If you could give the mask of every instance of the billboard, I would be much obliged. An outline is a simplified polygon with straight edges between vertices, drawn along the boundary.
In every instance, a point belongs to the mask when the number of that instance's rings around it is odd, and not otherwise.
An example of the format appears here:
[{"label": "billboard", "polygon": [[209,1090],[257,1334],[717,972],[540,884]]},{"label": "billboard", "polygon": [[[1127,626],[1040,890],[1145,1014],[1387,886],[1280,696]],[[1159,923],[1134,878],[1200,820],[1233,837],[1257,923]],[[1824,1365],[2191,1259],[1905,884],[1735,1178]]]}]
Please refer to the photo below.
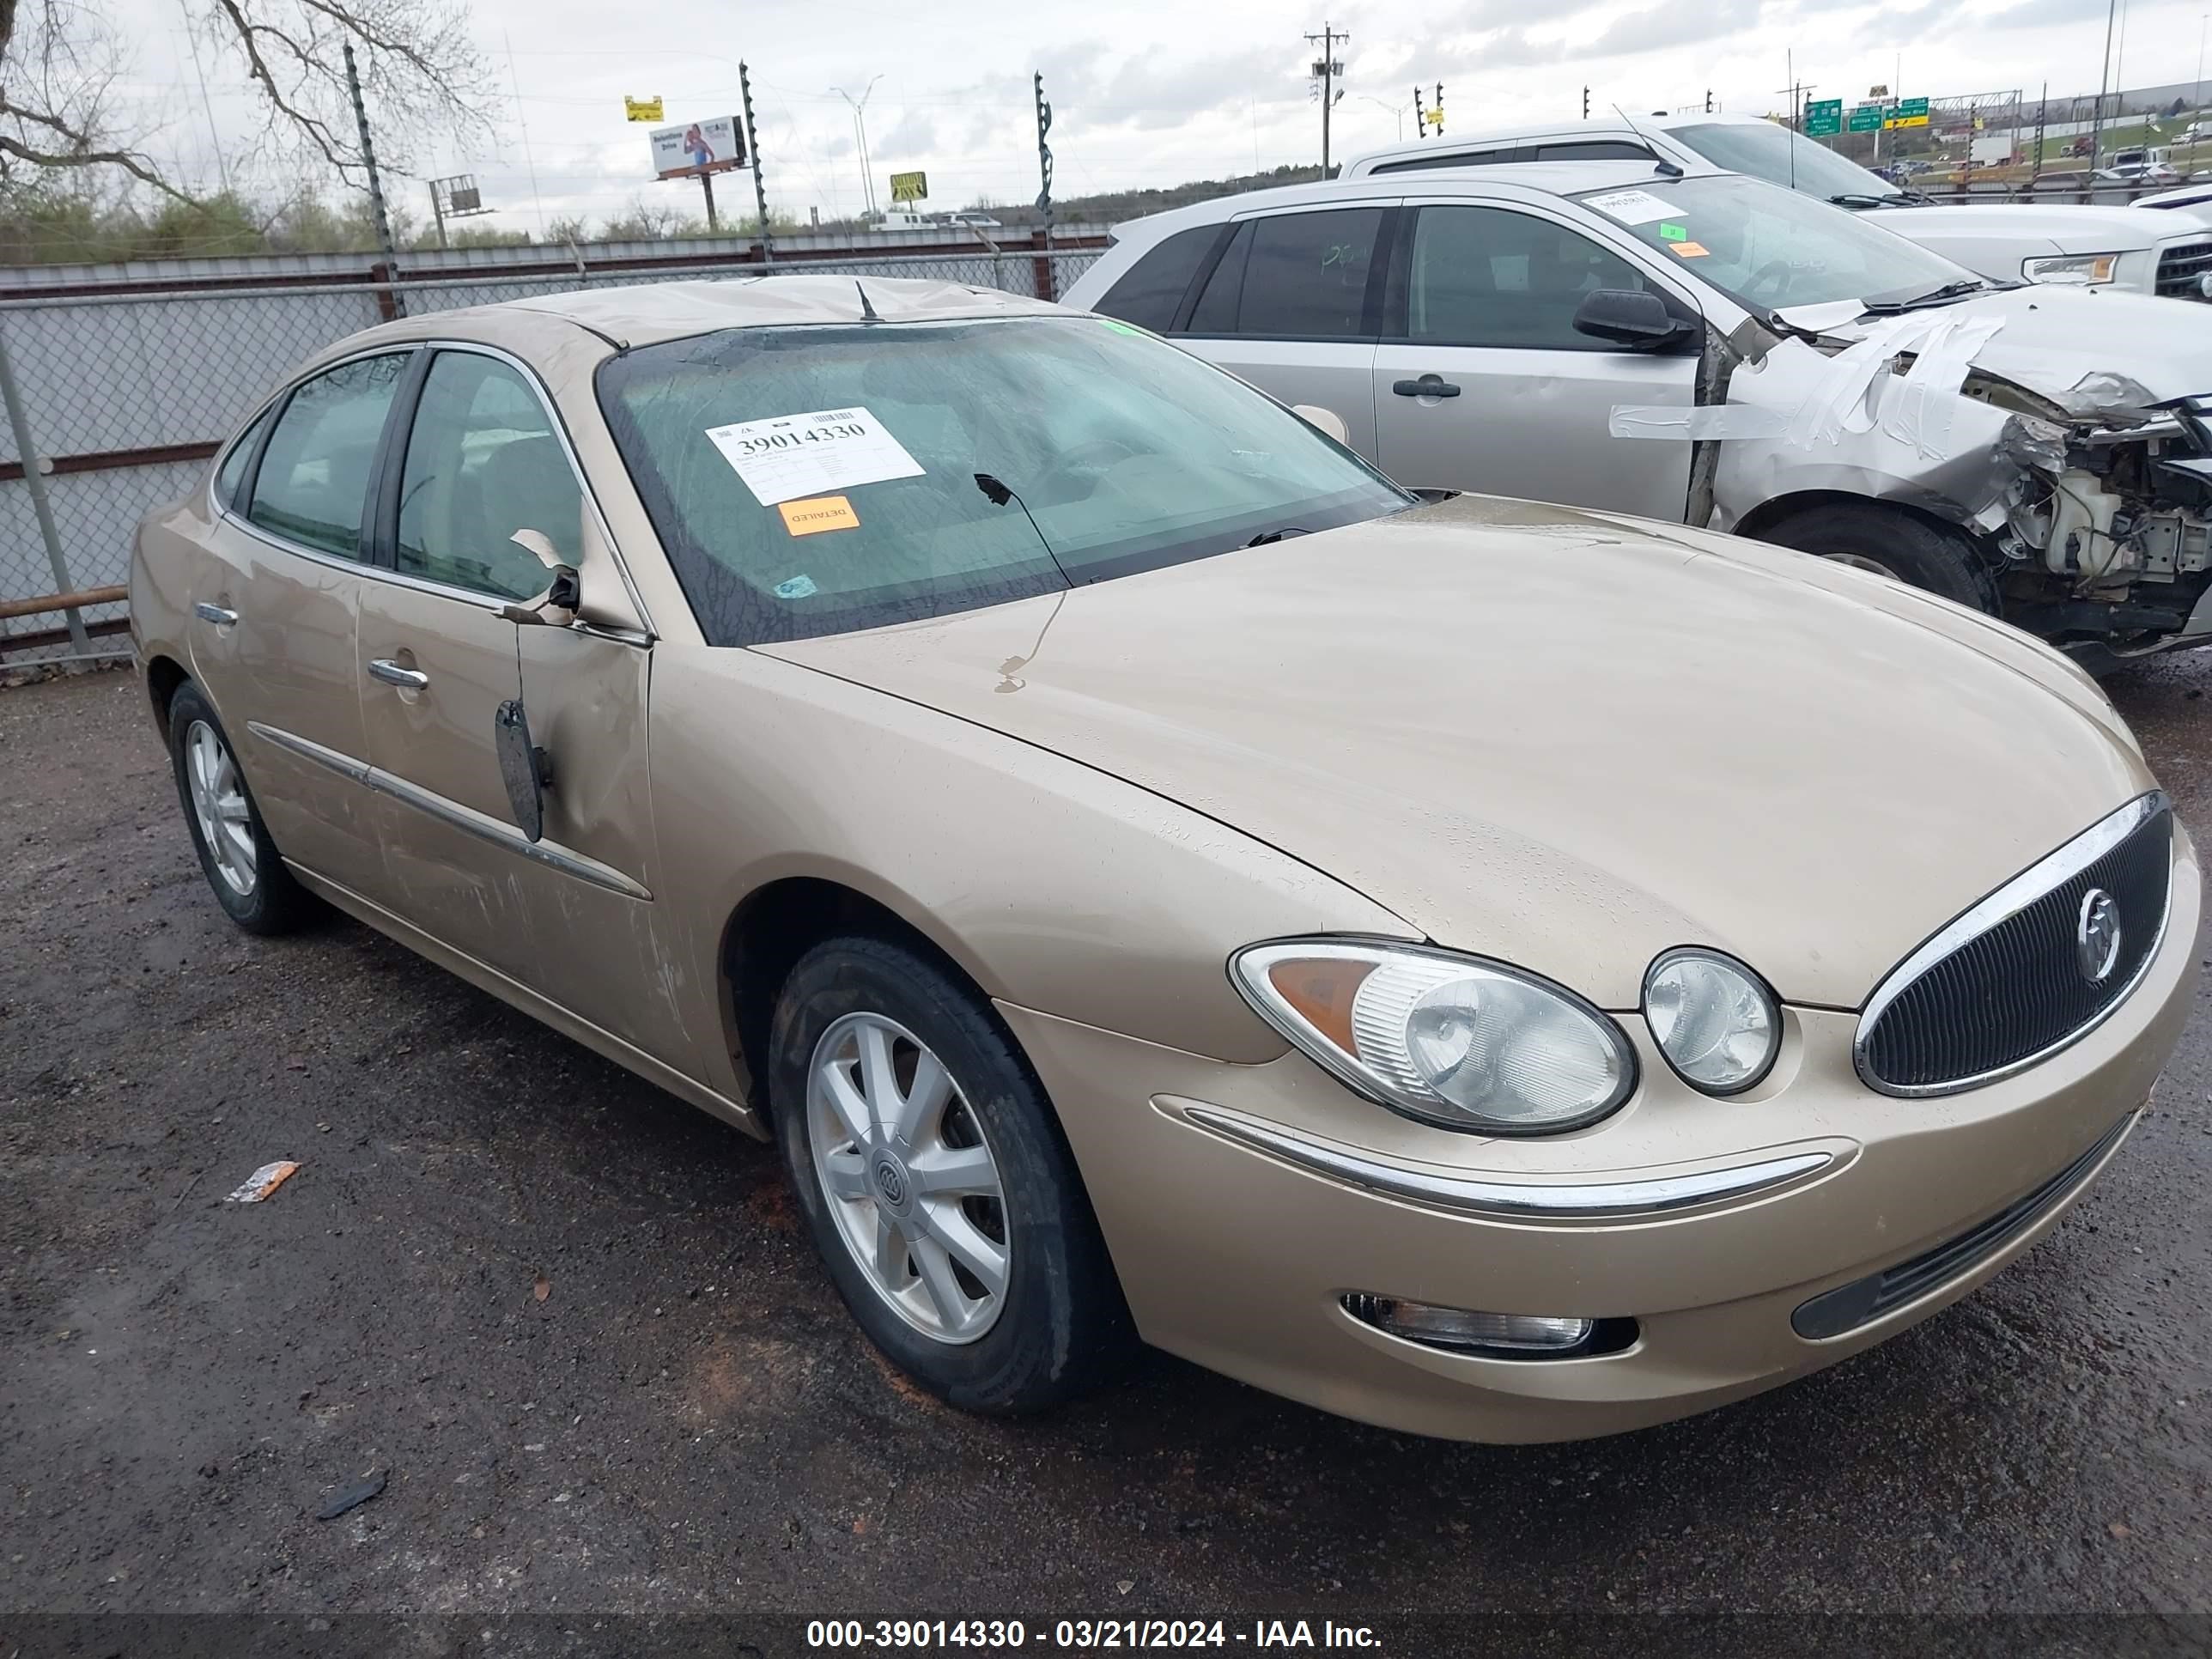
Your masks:
[{"label": "billboard", "polygon": [[744,164],[745,157],[735,117],[725,116],[653,130],[650,134],[654,172],[659,178],[684,177],[737,167]]},{"label": "billboard", "polygon": [[890,193],[893,203],[903,203],[927,199],[927,189],[926,173],[920,171],[892,173],[890,177]]}]

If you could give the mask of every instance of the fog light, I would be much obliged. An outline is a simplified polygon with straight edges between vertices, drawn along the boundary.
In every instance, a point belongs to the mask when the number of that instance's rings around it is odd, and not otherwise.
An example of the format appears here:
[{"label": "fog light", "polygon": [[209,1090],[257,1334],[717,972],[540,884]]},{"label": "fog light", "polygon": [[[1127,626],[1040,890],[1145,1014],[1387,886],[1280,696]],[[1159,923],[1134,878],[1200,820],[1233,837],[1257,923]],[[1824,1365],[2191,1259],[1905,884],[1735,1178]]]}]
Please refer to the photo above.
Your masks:
[{"label": "fog light", "polygon": [[1389,1334],[1431,1347],[1515,1358],[1553,1358],[1581,1353],[1590,1347],[1598,1322],[1587,1318],[1506,1315],[1467,1310],[1363,1293],[1351,1293],[1342,1298],[1346,1310],[1357,1318]]}]

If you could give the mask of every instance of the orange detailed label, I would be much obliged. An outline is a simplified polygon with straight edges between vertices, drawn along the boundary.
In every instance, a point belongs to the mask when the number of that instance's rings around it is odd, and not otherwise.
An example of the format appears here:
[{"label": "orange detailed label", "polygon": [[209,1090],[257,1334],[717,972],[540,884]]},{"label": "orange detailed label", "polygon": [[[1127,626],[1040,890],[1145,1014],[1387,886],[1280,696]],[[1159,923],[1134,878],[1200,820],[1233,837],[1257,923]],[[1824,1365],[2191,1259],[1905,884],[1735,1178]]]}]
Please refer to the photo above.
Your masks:
[{"label": "orange detailed label", "polygon": [[1676,256],[1686,258],[1709,257],[1709,250],[1698,242],[1688,240],[1668,242],[1664,245]]},{"label": "orange detailed label", "polygon": [[860,521],[848,498],[842,495],[789,501],[780,504],[778,509],[788,533],[795,538],[824,532],[860,527]]}]

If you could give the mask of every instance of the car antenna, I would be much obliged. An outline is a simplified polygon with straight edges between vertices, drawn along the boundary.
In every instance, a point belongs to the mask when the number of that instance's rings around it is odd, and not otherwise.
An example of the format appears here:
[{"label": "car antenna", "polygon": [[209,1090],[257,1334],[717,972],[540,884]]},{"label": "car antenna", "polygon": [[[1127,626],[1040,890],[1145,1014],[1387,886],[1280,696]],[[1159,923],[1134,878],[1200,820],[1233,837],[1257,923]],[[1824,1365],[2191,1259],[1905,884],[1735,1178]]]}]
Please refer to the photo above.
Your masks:
[{"label": "car antenna", "polygon": [[976,487],[994,505],[1002,507],[1011,501],[1020,508],[1037,538],[1067,586],[1073,586],[1074,583],[1020,496],[998,477],[989,473],[977,472],[972,476]]},{"label": "car antenna", "polygon": [[[1680,165],[1658,154],[1656,145],[1652,145],[1654,155],[1655,171],[1662,177],[1680,179],[1685,172]],[[1616,102],[1612,106],[1619,117],[1632,133],[1650,146],[1651,140]]]},{"label": "car antenna", "polygon": [[878,323],[883,320],[874,309],[860,283],[855,278],[855,287],[860,297],[862,312],[862,321],[866,323]]}]

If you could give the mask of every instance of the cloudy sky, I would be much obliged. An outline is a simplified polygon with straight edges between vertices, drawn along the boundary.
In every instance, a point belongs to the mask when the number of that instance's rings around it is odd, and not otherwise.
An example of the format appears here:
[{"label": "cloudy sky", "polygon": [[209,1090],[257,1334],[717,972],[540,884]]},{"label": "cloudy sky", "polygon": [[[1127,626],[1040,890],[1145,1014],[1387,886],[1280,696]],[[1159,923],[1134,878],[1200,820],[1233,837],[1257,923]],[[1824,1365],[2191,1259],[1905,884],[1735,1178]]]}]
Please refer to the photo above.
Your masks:
[{"label": "cloudy sky", "polygon": [[[851,112],[834,88],[870,94],[866,125],[879,194],[889,171],[926,168],[934,208],[1030,198],[1038,187],[1029,76],[1041,70],[1054,107],[1058,194],[1164,183],[1320,159],[1320,109],[1309,97],[1305,34],[1325,15],[1267,0],[817,0],[708,7],[582,0],[472,0],[476,37],[508,96],[499,118],[471,149],[424,155],[424,171],[473,171],[502,224],[535,229],[540,216],[617,214],[636,199],[696,209],[696,185],[651,181],[645,128],[623,122],[623,95],[662,95],[671,121],[734,112],[739,57],[750,63],[771,206],[799,216],[858,212],[862,191]],[[1338,157],[1411,136],[1411,85],[1443,81],[1450,132],[1577,112],[1586,82],[1594,105],[1648,111],[1703,102],[1750,113],[1783,107],[1790,70],[1824,96],[1863,97],[1875,82],[1933,95],[2050,85],[2052,95],[2095,90],[2106,31],[2106,0],[1558,0],[1549,8],[1523,0],[1346,0],[1326,20],[1349,33],[1344,99],[1335,112]],[[202,52],[209,92],[204,102],[179,0],[107,0],[134,46],[130,94],[155,152],[212,183],[214,148],[251,131],[259,116],[235,72]],[[2185,82],[2198,75],[2207,1],[2124,0],[2119,85]],[[422,186],[403,181],[395,192],[420,206]]]}]

